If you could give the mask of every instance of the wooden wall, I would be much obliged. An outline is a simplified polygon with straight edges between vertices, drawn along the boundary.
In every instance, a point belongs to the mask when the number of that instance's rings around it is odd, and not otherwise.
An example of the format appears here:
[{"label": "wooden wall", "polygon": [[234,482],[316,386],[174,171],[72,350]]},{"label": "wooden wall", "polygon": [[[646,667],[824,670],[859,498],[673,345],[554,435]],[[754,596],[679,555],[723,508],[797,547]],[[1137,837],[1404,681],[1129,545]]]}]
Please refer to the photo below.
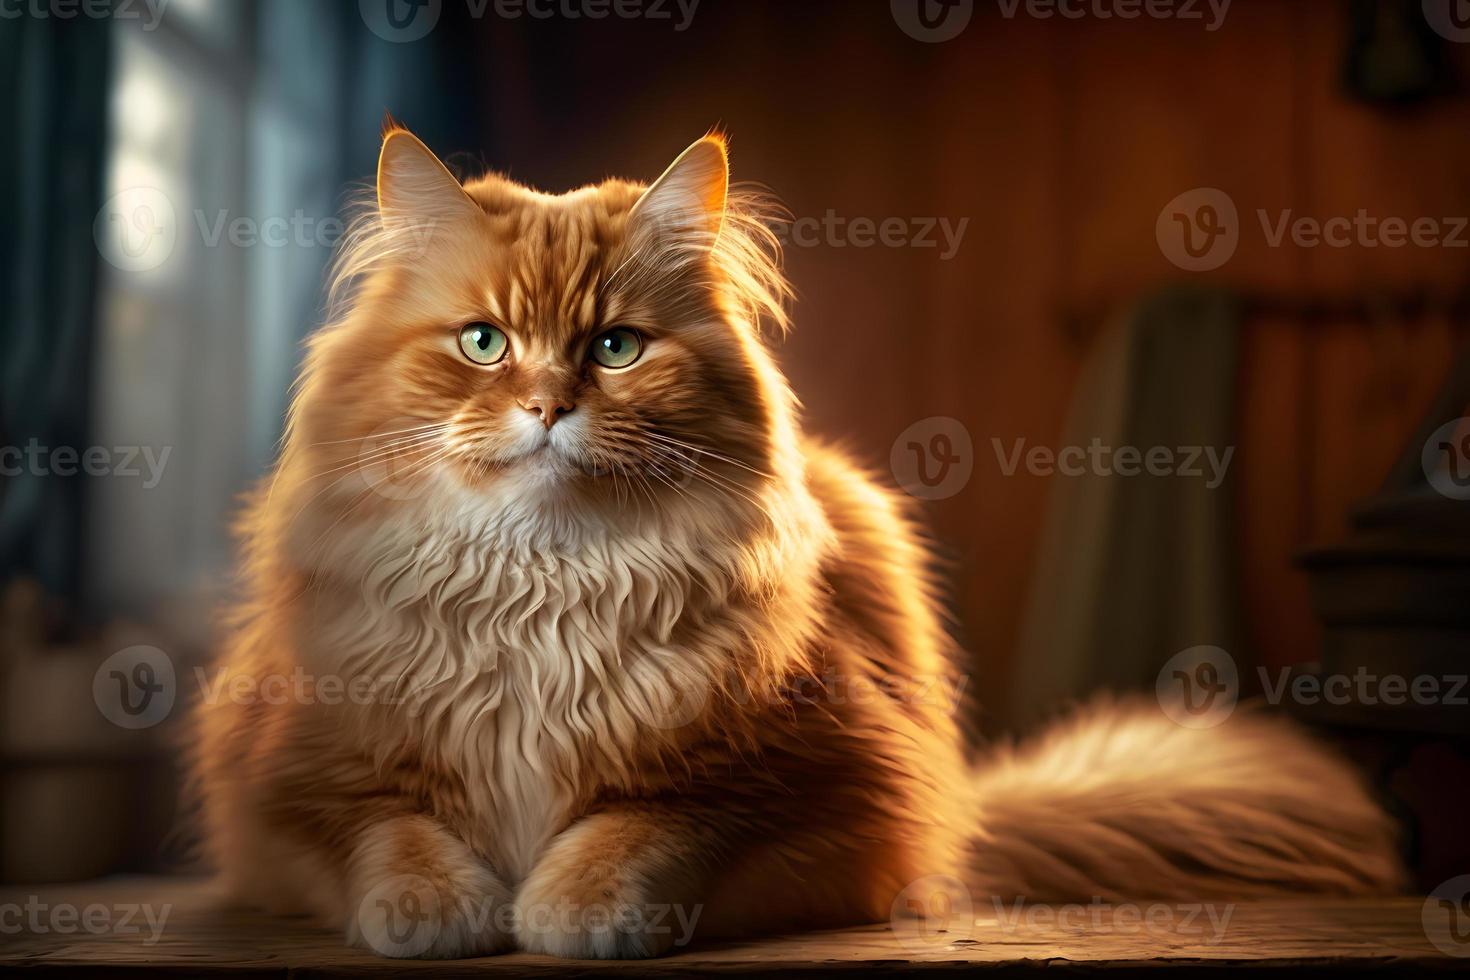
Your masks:
[{"label": "wooden wall", "polygon": [[[486,161],[556,189],[617,172],[652,176],[688,141],[715,124],[732,133],[735,177],[768,182],[798,216],[969,218],[960,254],[946,263],[932,249],[792,247],[787,265],[800,293],[796,330],[781,353],[814,429],[846,439],[884,470],[892,441],[909,423],[934,414],[961,418],[977,447],[974,475],[962,493],[927,506],[935,529],[956,563],[956,606],[976,667],[974,686],[1000,721],[1050,479],[1000,473],[990,439],[1055,445],[1087,344],[1062,328],[1080,313],[1083,324],[1166,281],[1199,281],[1284,296],[1347,297],[1420,285],[1451,290],[1464,281],[1470,248],[1270,248],[1254,211],[1316,216],[1440,217],[1470,214],[1470,95],[1449,96],[1411,111],[1386,112],[1346,100],[1340,80],[1347,43],[1347,5],[1333,0],[1235,0],[1218,31],[1196,21],[1005,18],[998,3],[977,0],[973,23],[952,42],[921,44],[897,29],[885,3],[705,4],[686,32],[645,24],[472,26],[485,45]],[[1349,505],[1374,490],[1447,369],[1455,335],[1447,322],[1309,322],[1277,315],[1250,325],[1240,365],[1239,516],[1238,568],[1254,649],[1239,654],[1271,665],[1311,659],[1317,638],[1291,553],[1339,534]],[[1213,273],[1183,273],[1166,260],[1155,239],[1155,220],[1170,198],[1202,185],[1227,191],[1242,214],[1241,243],[1233,259]],[[1444,44],[1460,77],[1470,82],[1470,45]]]}]

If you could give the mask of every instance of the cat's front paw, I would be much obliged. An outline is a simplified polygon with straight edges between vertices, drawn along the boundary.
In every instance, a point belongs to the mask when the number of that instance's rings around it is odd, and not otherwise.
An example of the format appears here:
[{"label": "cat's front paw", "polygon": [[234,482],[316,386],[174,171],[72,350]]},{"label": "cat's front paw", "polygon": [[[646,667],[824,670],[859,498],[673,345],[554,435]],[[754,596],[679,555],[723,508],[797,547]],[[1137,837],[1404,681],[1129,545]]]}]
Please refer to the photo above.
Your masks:
[{"label": "cat's front paw", "polygon": [[516,899],[517,940],[522,950],[570,959],[629,959],[657,957],[669,951],[681,938],[680,923],[684,923],[684,943],[693,927],[683,909],[671,903],[653,901],[641,890],[617,879],[584,869],[580,872],[560,875],[535,873],[524,883]]},{"label": "cat's front paw", "polygon": [[348,928],[348,943],[390,958],[453,959],[497,954],[512,949],[515,940],[509,928],[505,891],[496,881],[481,882],[482,888],[464,888],[462,882],[431,882],[429,878],[415,874],[398,874],[387,878],[366,889],[356,906]]},{"label": "cat's front paw", "polygon": [[347,937],[350,944],[393,958],[447,959],[488,955],[507,951],[514,946],[511,893],[499,877],[461,842],[440,825],[423,815],[403,816],[373,826],[364,832],[354,855],[349,876]]}]

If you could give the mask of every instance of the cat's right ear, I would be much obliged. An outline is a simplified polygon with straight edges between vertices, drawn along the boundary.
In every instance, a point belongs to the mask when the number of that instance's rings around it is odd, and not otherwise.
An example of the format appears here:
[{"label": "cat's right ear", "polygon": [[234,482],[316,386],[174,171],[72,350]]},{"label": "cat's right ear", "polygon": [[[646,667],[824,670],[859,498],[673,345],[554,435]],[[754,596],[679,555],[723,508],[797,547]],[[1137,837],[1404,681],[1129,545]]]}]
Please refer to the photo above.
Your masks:
[{"label": "cat's right ear", "polygon": [[480,212],[480,208],[468,195],[456,179],[424,143],[404,128],[391,128],[385,134],[380,154],[377,175],[377,196],[380,214],[384,217],[422,221],[449,220]]},{"label": "cat's right ear", "polygon": [[724,137],[711,133],[690,145],[642,195],[632,208],[630,216],[634,228],[658,238],[675,241],[707,250],[717,238],[723,223],[728,191],[728,161]]}]

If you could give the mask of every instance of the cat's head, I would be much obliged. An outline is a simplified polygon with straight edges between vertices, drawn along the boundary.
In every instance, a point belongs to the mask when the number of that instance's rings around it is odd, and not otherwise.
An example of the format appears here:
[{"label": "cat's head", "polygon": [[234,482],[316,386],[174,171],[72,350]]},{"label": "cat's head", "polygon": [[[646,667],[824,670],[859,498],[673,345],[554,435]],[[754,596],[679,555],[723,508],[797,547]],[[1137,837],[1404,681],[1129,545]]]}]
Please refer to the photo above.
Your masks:
[{"label": "cat's head", "polygon": [[390,474],[394,489],[447,478],[470,491],[511,491],[524,500],[653,503],[685,497],[738,500],[776,468],[790,438],[790,396],[761,339],[762,326],[784,327],[785,284],[777,268],[775,243],[754,198],[730,192],[725,141],[712,134],[692,144],[650,187],[615,179],[562,194],[545,194],[493,174],[462,183],[412,134],[394,127],[383,139],[374,204],[348,235],[338,259],[336,279],[346,310],[315,337],[291,428],[301,459],[322,469],[359,463]]}]

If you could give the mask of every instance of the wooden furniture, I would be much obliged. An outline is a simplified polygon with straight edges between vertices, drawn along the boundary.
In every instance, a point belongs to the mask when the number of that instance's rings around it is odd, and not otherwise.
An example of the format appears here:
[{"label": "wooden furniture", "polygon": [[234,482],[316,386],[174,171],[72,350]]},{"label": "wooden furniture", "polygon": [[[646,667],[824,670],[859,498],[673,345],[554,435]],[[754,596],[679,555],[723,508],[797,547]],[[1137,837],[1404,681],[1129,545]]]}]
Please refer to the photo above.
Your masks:
[{"label": "wooden furniture", "polygon": [[[1469,461],[1460,459],[1461,439],[1445,441],[1444,429],[1470,414],[1470,351],[1461,357],[1376,496],[1354,508],[1349,536],[1337,543],[1305,553],[1298,561],[1310,578],[1313,609],[1324,630],[1321,671],[1327,674],[1433,679],[1433,692],[1407,698],[1351,697],[1311,713],[1326,724],[1416,735],[1439,735],[1470,739],[1470,693],[1461,682],[1470,672],[1470,498],[1451,483],[1435,487],[1426,470],[1426,457],[1460,472]],[[1439,459],[1443,450],[1454,454],[1454,460]]]},{"label": "wooden furniture", "polygon": [[1322,627],[1321,662],[1297,670],[1322,687],[1334,679],[1338,696],[1289,702],[1290,710],[1341,739],[1374,774],[1384,800],[1404,821],[1409,862],[1426,888],[1470,868],[1470,844],[1465,840],[1464,797],[1455,786],[1470,769],[1470,562],[1470,495],[1456,483],[1464,479],[1465,417],[1470,414],[1470,352],[1460,358],[1378,493],[1353,509],[1349,533],[1337,543],[1301,554],[1298,562],[1308,575],[1313,611]]}]

